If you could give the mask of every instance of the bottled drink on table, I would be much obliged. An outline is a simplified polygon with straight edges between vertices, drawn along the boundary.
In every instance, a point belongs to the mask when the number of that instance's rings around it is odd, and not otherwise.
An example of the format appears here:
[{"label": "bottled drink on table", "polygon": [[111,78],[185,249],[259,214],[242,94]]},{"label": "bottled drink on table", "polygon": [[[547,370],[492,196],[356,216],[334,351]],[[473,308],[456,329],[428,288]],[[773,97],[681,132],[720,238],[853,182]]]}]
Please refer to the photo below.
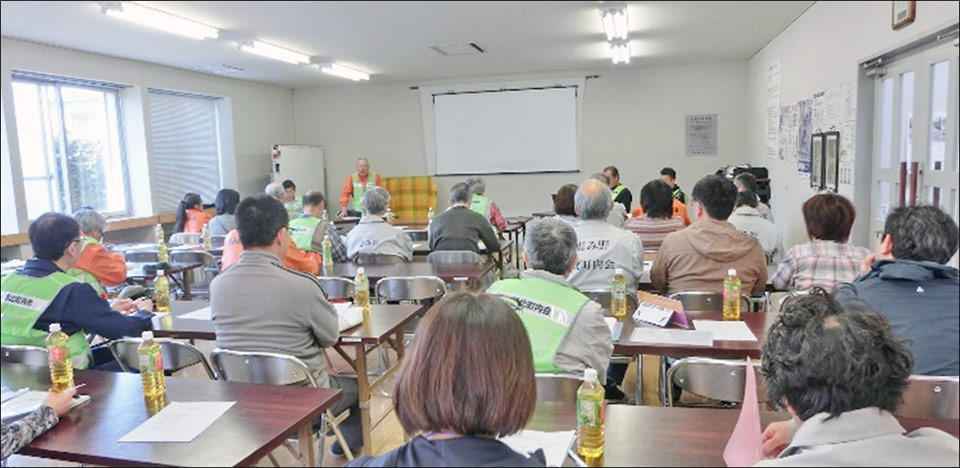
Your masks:
[{"label": "bottled drink on table", "polygon": [[596,466],[604,454],[604,398],[605,394],[603,386],[597,380],[597,370],[590,368],[584,370],[583,383],[578,389],[576,398],[577,424],[577,454],[590,466]]},{"label": "bottled drink on table", "polygon": [[325,209],[323,209],[321,213],[321,218],[320,216],[321,222],[325,223],[328,221],[328,217],[327,210]]},{"label": "bottled drink on table", "polygon": [[211,233],[208,225],[204,225],[201,233],[204,249],[208,250],[212,249],[212,244]]},{"label": "bottled drink on table", "polygon": [[325,235],[322,242],[322,258],[324,267],[332,267],[334,263],[332,251],[332,243],[330,239]]},{"label": "bottled drink on table", "polygon": [[46,340],[46,345],[48,352],[48,358],[52,389],[55,392],[62,392],[74,386],[73,371],[70,353],[68,346],[69,335],[61,331],[61,325],[58,323],[52,323],[49,327],[49,334]]},{"label": "bottled drink on table", "polygon": [[170,300],[169,283],[164,271],[162,270],[157,270],[154,282],[155,306],[155,310],[158,312],[170,312]]},{"label": "bottled drink on table", "polygon": [[161,398],[165,393],[165,379],[164,379],[162,351],[161,345],[154,340],[153,331],[144,331],[142,334],[142,341],[137,350],[144,397],[151,399]]},{"label": "bottled drink on table", "polygon": [[627,282],[626,277],[622,268],[616,268],[612,281],[611,294],[611,316],[622,322],[628,313],[627,306]]},{"label": "bottled drink on table", "polygon": [[167,249],[165,242],[165,234],[161,224],[158,223],[156,227],[156,235],[158,254],[158,262],[169,262],[169,257]]},{"label": "bottled drink on table", "polygon": [[435,216],[433,207],[429,206],[428,208],[427,215],[428,224],[433,220]]},{"label": "bottled drink on table", "polygon": [[724,279],[723,288],[723,320],[740,320],[741,306],[741,282],[735,269],[728,269],[728,276]]},{"label": "bottled drink on table", "polygon": [[395,216],[392,212],[391,208],[388,207],[384,217],[387,222],[392,225],[394,224]]},{"label": "bottled drink on table", "polygon": [[370,310],[369,281],[362,266],[357,269],[357,274],[354,280],[354,285],[355,289],[354,296],[354,304],[362,308],[363,318],[363,322],[369,322],[370,316]]}]

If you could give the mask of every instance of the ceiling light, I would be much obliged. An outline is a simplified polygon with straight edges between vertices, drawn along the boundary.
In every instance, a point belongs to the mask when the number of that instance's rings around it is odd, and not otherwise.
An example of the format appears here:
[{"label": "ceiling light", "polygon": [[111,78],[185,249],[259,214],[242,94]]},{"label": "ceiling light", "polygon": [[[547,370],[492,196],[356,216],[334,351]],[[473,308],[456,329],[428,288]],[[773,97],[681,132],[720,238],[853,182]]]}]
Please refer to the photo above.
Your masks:
[{"label": "ceiling light", "polygon": [[356,81],[369,80],[369,73],[364,72],[350,67],[334,63],[325,63],[327,64],[318,65],[322,72],[336,76]]},{"label": "ceiling light", "polygon": [[256,40],[245,42],[240,43],[239,48],[244,51],[265,57],[270,58],[292,64],[305,64],[310,62],[310,56],[283,47]]},{"label": "ceiling light", "polygon": [[631,56],[631,54],[628,41],[623,40],[621,41],[614,41],[610,43],[611,55],[614,64],[629,64]]},{"label": "ceiling light", "polygon": [[610,5],[605,5],[600,7],[602,25],[604,29],[608,41],[616,39],[627,39],[629,31],[627,12],[627,8],[625,4],[614,4]]},{"label": "ceiling light", "polygon": [[201,23],[146,6],[130,2],[100,2],[101,12],[107,15],[156,29],[197,39],[216,39],[219,34],[218,29]]}]

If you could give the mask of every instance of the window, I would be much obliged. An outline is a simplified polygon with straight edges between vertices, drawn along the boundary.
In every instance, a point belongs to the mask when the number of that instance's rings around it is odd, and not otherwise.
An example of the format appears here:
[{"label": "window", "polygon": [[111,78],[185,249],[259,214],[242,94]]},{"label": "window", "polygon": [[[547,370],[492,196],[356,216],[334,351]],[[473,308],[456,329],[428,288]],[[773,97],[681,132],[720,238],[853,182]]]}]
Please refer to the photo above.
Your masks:
[{"label": "window", "polygon": [[122,136],[119,120],[119,86],[107,84],[14,72],[12,86],[28,219],[32,220],[49,211],[70,213],[83,206],[89,206],[107,216],[128,214],[128,187],[121,142]]},{"label": "window", "polygon": [[219,98],[151,89],[149,93],[149,115],[152,137],[152,151],[158,212],[170,212],[175,210],[185,194],[189,192],[199,193],[204,203],[213,203],[221,185],[219,132],[217,106]]}]

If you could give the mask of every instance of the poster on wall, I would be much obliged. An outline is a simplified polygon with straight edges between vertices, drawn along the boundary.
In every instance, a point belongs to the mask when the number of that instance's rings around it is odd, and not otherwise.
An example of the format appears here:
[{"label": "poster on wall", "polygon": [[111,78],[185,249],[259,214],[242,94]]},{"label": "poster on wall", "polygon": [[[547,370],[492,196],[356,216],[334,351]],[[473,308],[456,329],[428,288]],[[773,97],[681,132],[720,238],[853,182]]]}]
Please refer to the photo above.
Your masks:
[{"label": "poster on wall", "polygon": [[779,137],[778,160],[785,161],[791,162],[796,160],[796,112],[797,106],[794,104],[781,107],[779,123]]},{"label": "poster on wall", "polygon": [[717,156],[717,114],[704,114],[700,115],[686,115],[686,155],[696,157],[713,156]]},{"label": "poster on wall", "polygon": [[775,60],[767,67],[766,78],[765,98],[766,114],[765,128],[766,132],[765,139],[765,155],[769,158],[777,158],[779,154],[779,133],[780,127],[779,123],[780,113],[780,83],[781,77],[779,60]]},{"label": "poster on wall", "polygon": [[797,141],[796,145],[797,151],[797,163],[798,171],[802,173],[809,173],[811,170],[811,163],[810,146],[812,131],[812,99],[801,100],[797,104]]}]

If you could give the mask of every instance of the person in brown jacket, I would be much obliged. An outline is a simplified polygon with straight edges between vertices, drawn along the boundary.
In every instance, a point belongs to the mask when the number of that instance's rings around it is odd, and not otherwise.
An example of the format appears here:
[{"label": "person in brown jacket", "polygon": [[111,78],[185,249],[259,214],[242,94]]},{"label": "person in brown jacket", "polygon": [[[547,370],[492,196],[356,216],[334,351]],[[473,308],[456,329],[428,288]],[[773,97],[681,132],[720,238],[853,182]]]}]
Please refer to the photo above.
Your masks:
[{"label": "person in brown jacket", "polygon": [[695,220],[689,227],[669,234],[663,241],[651,270],[651,281],[653,288],[670,294],[687,291],[700,291],[721,292],[723,281],[729,269],[735,268],[742,284],[742,291],[757,295],[762,294],[766,286],[767,278],[765,251],[756,239],[740,232],[732,225],[726,221],[732,212],[737,193],[737,189],[732,182],[722,176],[710,175],[700,180],[693,189],[691,199]]}]

